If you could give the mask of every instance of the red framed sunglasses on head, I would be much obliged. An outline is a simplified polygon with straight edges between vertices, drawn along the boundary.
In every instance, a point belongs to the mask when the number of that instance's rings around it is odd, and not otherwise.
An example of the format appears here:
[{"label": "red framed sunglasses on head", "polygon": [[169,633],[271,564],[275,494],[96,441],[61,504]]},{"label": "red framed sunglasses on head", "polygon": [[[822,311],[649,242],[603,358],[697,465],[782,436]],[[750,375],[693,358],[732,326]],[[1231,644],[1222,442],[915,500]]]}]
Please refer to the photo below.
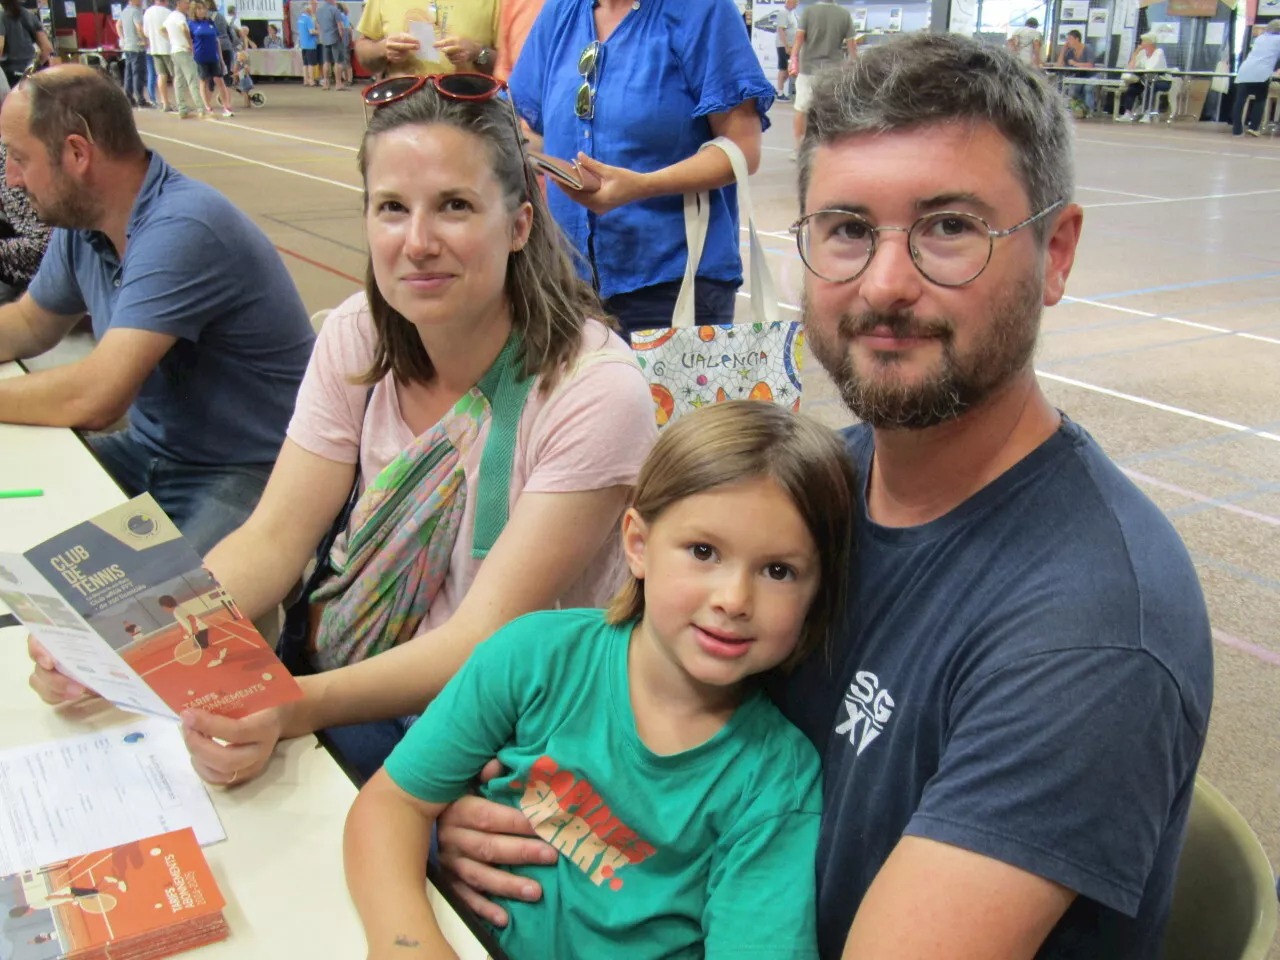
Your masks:
[{"label": "red framed sunglasses on head", "polygon": [[367,87],[362,94],[365,104],[374,107],[384,106],[412,95],[430,83],[440,95],[450,99],[466,101],[479,101],[491,99],[507,89],[506,82],[485,74],[463,72],[459,73],[418,76],[395,76],[377,82]]},{"label": "red framed sunglasses on head", "polygon": [[478,102],[494,99],[501,93],[505,92],[517,144],[520,151],[529,198],[533,196],[534,185],[524,144],[524,135],[506,83],[490,75],[462,72],[458,73],[417,76],[410,75],[391,77],[377,82],[364,89],[363,98],[364,106],[376,109],[396,102],[411,96],[430,84],[439,95],[451,100]]}]

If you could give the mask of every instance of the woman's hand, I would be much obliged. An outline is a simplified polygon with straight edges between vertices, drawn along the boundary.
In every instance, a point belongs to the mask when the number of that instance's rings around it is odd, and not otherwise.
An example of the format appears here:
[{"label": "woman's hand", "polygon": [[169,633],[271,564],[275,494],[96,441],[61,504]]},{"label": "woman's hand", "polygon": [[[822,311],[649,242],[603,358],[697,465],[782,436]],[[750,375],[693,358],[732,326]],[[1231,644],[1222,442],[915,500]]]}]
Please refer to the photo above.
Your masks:
[{"label": "woman's hand", "polygon": [[387,36],[383,41],[384,57],[389,64],[403,64],[414,59],[420,47],[419,41],[409,33],[395,33]]},{"label": "woman's hand", "polygon": [[47,703],[54,706],[77,700],[87,694],[96,698],[95,693],[60,672],[54,659],[34,637],[28,636],[28,652],[33,664],[33,670],[29,682],[30,687]]},{"label": "woman's hand", "polygon": [[586,173],[598,179],[600,185],[594,189],[574,190],[556,181],[557,186],[569,197],[593,212],[600,215],[622,206],[648,197],[646,175],[625,168],[606,165],[579,151],[576,164]]},{"label": "woman's hand", "polygon": [[433,46],[439,50],[456,66],[462,66],[474,63],[476,58],[483,49],[483,45],[473,40],[460,37],[447,37],[436,42]]},{"label": "woman's hand", "polygon": [[239,719],[234,719],[197,710],[185,710],[182,716],[183,739],[191,756],[193,767],[201,778],[210,784],[226,786],[247,782],[262,773],[270,761],[276,744],[287,735],[295,703],[266,709]]}]

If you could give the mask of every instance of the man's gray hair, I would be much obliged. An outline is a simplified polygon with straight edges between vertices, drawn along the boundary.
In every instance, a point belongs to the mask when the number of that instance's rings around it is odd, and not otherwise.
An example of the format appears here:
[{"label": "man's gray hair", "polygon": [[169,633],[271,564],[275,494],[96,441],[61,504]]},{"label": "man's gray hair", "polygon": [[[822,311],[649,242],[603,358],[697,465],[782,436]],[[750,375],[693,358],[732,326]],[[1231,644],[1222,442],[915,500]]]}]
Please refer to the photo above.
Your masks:
[{"label": "man's gray hair", "polygon": [[1268,22],[1266,26],[1266,33],[1280,33],[1280,18],[1276,18]]},{"label": "man's gray hair", "polygon": [[[872,48],[841,67],[822,73],[815,82],[799,159],[800,202],[804,213],[816,149],[854,136],[898,132],[949,123],[990,123],[1009,141],[1015,169],[1027,193],[1032,215],[1060,200],[1071,201],[1074,189],[1073,131],[1065,100],[1042,77],[1007,51],[954,34],[913,33]],[[1042,241],[1048,234],[1051,217],[1031,225]]]}]

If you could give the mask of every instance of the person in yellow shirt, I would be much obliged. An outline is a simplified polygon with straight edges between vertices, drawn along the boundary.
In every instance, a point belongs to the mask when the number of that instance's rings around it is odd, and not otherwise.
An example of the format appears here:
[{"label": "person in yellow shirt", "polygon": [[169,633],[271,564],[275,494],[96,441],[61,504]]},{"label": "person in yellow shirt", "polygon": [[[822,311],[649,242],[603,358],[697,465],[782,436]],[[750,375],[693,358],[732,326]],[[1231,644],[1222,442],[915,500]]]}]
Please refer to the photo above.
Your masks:
[{"label": "person in yellow shirt", "polygon": [[[356,54],[362,65],[372,73],[423,75],[458,72],[492,73],[496,57],[499,0],[443,0],[423,6],[420,0],[367,0],[357,28]],[[413,23],[430,24],[436,40],[432,49],[422,49],[421,28],[414,28]]]}]

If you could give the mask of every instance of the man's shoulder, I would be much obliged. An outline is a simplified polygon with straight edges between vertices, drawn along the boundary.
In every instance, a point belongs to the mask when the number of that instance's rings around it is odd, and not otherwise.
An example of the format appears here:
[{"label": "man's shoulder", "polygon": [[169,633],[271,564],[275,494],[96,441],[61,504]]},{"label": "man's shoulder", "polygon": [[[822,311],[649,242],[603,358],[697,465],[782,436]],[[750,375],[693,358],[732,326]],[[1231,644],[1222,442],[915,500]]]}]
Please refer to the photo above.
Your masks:
[{"label": "man's shoulder", "polygon": [[137,217],[131,231],[129,252],[142,251],[172,260],[174,247],[179,248],[179,257],[191,254],[197,272],[225,275],[228,262],[235,262],[237,269],[257,272],[259,276],[266,261],[275,261],[267,255],[269,243],[256,225],[226,197],[213,187],[169,167],[164,170],[158,185]]},{"label": "man's shoulder", "polygon": [[[1193,562],[1178,533],[1161,511],[1080,426],[1065,418],[1058,431],[1013,468],[948,515],[897,540],[893,530],[859,538],[867,578],[911,576],[916,618],[938,615],[937,626],[956,638],[979,639],[973,654],[993,667],[1025,657],[1121,647],[1148,654],[1177,677],[1198,684],[1209,636],[1207,613]],[[855,427],[844,434],[856,464],[866,464],[874,445],[868,431]],[[914,564],[911,571],[899,571],[901,564]]]}]

